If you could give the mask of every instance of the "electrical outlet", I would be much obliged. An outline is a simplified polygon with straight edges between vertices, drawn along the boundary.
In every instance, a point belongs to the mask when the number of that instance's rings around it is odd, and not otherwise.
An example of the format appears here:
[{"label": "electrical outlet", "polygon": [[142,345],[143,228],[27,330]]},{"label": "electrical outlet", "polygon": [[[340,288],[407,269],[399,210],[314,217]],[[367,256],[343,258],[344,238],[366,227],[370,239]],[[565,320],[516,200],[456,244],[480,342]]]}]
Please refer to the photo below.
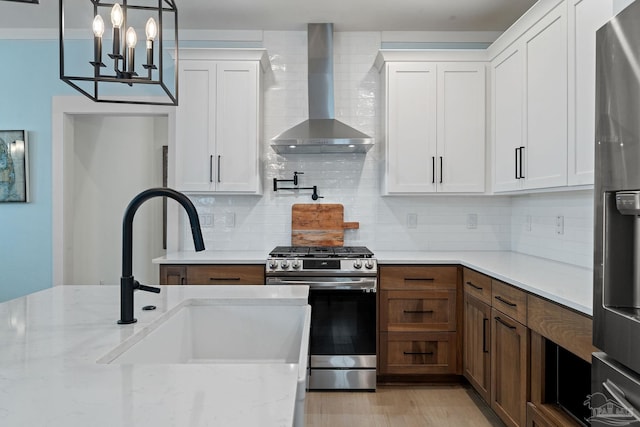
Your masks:
[{"label": "electrical outlet", "polygon": [[532,230],[532,217],[531,215],[527,215],[526,217],[525,224],[526,231],[531,232]]},{"label": "electrical outlet", "polygon": [[467,229],[477,229],[478,222],[477,218],[477,214],[473,213],[467,215]]},{"label": "electrical outlet", "polygon": [[412,229],[418,228],[417,227],[417,214],[415,213],[408,213],[407,216],[407,228]]},{"label": "electrical outlet", "polygon": [[213,227],[214,223],[214,215],[212,214],[202,214],[204,215],[200,215],[200,219],[201,227]]},{"label": "electrical outlet", "polygon": [[556,218],[556,233],[560,235],[564,234],[564,216],[560,215],[559,214]]},{"label": "electrical outlet", "polygon": [[234,228],[235,226],[235,213],[233,212],[226,212],[224,215],[224,223],[225,227],[230,228]]}]

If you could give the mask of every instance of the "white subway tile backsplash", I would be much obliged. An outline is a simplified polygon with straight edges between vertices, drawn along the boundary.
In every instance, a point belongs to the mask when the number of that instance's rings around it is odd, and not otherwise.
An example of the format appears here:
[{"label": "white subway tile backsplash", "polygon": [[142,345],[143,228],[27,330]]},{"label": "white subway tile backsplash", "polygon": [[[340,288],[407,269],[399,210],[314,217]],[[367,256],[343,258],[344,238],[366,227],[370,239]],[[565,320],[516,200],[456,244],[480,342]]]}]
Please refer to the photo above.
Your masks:
[{"label": "white subway tile backsplash", "polygon": [[[207,248],[222,250],[265,250],[265,256],[275,245],[290,245],[291,205],[295,203],[313,203],[310,190],[273,192],[273,178],[291,179],[294,171],[305,172],[300,177],[300,187],[317,185],[321,197],[319,203],[341,203],[345,205],[345,221],[358,221],[361,229],[345,231],[345,244],[367,246],[374,250],[510,250],[584,266],[590,266],[592,254],[592,192],[582,191],[514,196],[408,196],[388,197],[380,195],[383,151],[376,131],[380,128],[378,98],[379,94],[378,73],[372,66],[381,44],[381,32],[338,32],[334,34],[335,113],[337,118],[373,137],[377,144],[366,155],[278,155],[270,147],[270,138],[308,118],[306,31],[264,31],[263,44],[270,58],[272,69],[266,77],[263,116],[263,196],[193,196],[192,200],[201,214],[213,215],[213,227],[206,227],[203,232]],[[564,235],[556,234],[555,219],[557,215],[564,215]],[[468,214],[477,215],[477,229],[467,229]],[[407,217],[410,213],[416,215],[416,228],[407,228]],[[189,238],[183,240],[182,248],[193,248]],[[188,236],[189,231],[185,224],[182,235]],[[228,221],[233,213],[233,227]],[[527,221],[529,216],[531,220],[530,232]]]}]

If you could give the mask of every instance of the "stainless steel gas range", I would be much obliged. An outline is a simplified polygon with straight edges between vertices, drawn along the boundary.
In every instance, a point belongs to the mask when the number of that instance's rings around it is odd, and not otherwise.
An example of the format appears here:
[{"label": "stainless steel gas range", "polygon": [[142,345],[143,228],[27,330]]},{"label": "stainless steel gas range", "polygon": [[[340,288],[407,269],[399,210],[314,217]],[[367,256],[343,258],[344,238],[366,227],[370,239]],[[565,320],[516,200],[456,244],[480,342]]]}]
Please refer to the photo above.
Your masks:
[{"label": "stainless steel gas range", "polygon": [[309,374],[307,386],[309,390],[376,390],[376,314],[377,262],[372,252],[365,247],[284,247],[277,247],[270,253],[266,265],[266,285],[287,285],[302,284],[309,285],[309,303],[312,309],[310,344]]}]

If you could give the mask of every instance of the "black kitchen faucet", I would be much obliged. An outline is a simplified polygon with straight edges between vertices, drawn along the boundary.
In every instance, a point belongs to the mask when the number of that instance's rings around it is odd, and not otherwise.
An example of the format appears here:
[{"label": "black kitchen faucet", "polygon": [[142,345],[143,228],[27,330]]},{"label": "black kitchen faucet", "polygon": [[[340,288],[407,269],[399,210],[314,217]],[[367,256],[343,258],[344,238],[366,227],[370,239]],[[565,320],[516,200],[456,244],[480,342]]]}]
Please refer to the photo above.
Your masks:
[{"label": "black kitchen faucet", "polygon": [[188,197],[181,193],[169,188],[152,188],[142,192],[132,199],[127,207],[123,218],[122,257],[121,294],[121,315],[118,324],[129,324],[134,323],[138,320],[133,316],[134,298],[134,290],[138,289],[150,292],[160,293],[160,288],[142,285],[134,279],[132,271],[133,244],[132,239],[133,221],[135,213],[141,204],[150,198],[162,196],[172,198],[181,204],[186,211],[189,218],[196,252],[201,251],[205,249],[198,216],[196,209]]}]

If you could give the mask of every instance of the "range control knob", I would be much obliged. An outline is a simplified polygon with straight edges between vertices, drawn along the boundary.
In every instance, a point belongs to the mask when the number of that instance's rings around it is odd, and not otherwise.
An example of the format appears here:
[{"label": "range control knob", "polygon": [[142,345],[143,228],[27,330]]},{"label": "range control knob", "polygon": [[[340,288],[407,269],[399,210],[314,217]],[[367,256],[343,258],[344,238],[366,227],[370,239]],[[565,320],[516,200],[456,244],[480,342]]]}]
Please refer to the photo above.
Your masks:
[{"label": "range control knob", "polygon": [[289,266],[289,262],[287,260],[283,260],[282,262],[281,260],[280,267],[283,269],[287,269]]},{"label": "range control knob", "polygon": [[273,259],[270,259],[268,263],[268,267],[273,270],[274,269],[276,269],[278,265],[277,261]]},{"label": "range control knob", "polygon": [[362,264],[361,260],[358,259],[354,261],[353,266],[356,269],[360,269],[362,268]]},{"label": "range control knob", "polygon": [[291,265],[293,269],[299,269],[301,266],[301,264],[299,260],[294,260]]},{"label": "range control knob", "polygon": [[368,269],[372,269],[374,265],[373,261],[369,260],[368,259],[365,263],[365,268]]}]

